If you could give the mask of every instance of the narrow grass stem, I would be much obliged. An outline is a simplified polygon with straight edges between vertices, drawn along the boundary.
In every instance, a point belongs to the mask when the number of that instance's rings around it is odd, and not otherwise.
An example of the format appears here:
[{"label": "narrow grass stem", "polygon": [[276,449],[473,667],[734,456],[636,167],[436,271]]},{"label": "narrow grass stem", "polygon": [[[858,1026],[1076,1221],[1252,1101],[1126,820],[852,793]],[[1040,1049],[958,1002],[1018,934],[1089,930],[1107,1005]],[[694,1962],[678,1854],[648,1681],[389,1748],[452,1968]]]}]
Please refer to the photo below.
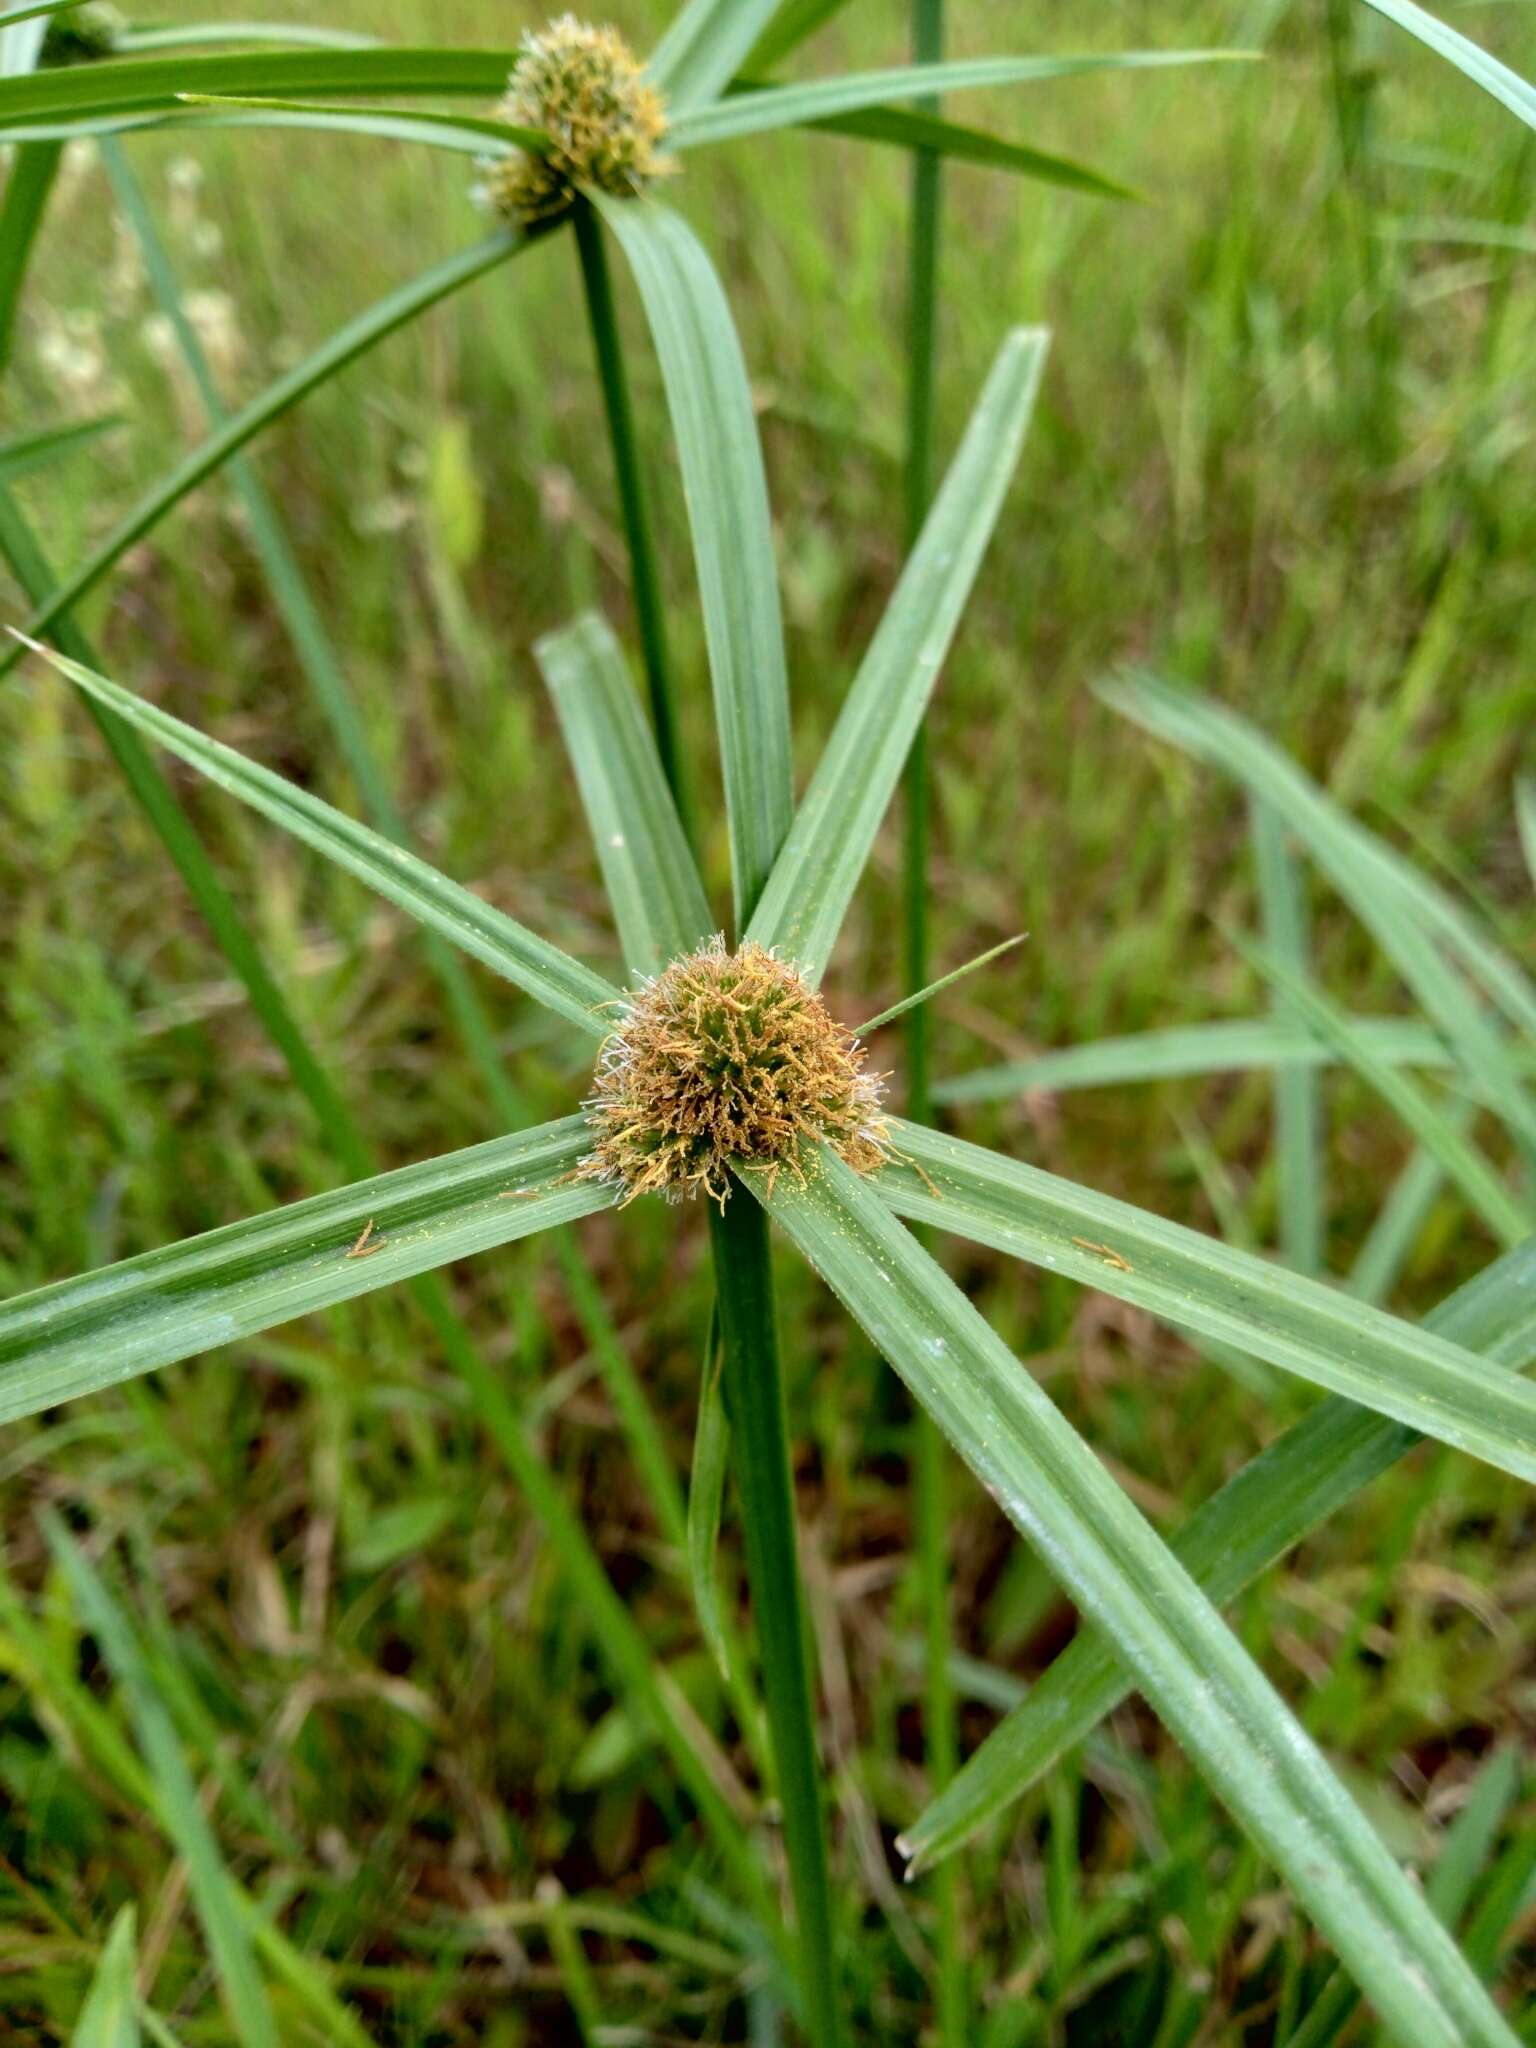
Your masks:
[{"label": "narrow grass stem", "polygon": [[738,1190],[720,1210],[711,1205],[711,1234],[723,1343],[724,1379],[748,1573],[760,1651],[764,1695],[777,1772],[785,1844],[796,1916],[805,2029],[813,2048],[837,2048],[842,2039],[834,1960],[826,1840],[807,1648],[806,1624],[796,1551],[794,1504],[765,1212]]},{"label": "narrow grass stem", "polygon": [[642,469],[602,226],[593,208],[583,199],[575,206],[574,221],[589,321],[604,400],[622,516],[631,565],[633,595],[651,713],[663,770],[691,844],[694,837],[691,791],[677,729],[677,712],[658,562]]},{"label": "narrow grass stem", "polygon": [[[950,1626],[946,1450],[942,1436],[926,1411],[916,1412],[911,1427],[918,1590],[925,1642],[924,1731],[929,1780],[934,1797],[949,1783],[957,1767],[956,1713],[950,1676]],[[938,257],[941,201],[941,161],[935,152],[913,152],[909,256],[908,359],[905,527],[909,547],[922,527],[933,490]],[[916,735],[904,772],[904,981],[909,995],[925,987],[931,978],[928,899],[931,799],[927,721]],[[958,1913],[959,1866],[951,1861],[935,1872],[937,1981],[935,2003],[941,2048],[961,2048],[966,2038],[967,2002]],[[903,1018],[908,1115],[931,1122],[931,1011],[917,1004]],[[913,62],[939,62],[944,43],[944,0],[912,0]]]}]

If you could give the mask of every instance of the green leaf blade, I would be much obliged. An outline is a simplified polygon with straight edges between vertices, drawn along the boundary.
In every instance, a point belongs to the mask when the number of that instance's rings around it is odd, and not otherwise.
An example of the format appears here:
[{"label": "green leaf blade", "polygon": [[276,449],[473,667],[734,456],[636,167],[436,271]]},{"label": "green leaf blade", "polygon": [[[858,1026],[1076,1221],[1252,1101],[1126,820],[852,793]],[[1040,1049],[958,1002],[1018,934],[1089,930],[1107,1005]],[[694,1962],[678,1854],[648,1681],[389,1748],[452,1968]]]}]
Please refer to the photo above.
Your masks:
[{"label": "green leaf blade", "polygon": [[536,643],[535,654],[553,702],[578,783],[631,977],[654,976],[670,960],[701,945],[714,929],[710,909],[665,776],[652,732],[643,716],[617,639],[599,615],[588,614]]},{"label": "green leaf blade", "polygon": [[836,1293],[1080,1607],[1110,1633],[1143,1689],[1226,1803],[1284,1874],[1389,2023],[1424,2048],[1510,2047],[1514,2038],[1463,1958],[1227,1627],[1082,1441],[965,1297],[888,1213],[878,1191],[823,1148],[802,1184],[781,1173],[770,1191],[759,1174],[747,1177],[752,1191]]},{"label": "green leaf blade", "polygon": [[731,842],[736,925],[739,932],[749,920],[789,828],[792,811],[788,684],[771,516],[750,388],[728,303],[704,247],[676,214],[649,201],[621,200],[589,195],[623,250],[640,292],[659,357],[680,460],[707,638]]},{"label": "green leaf blade", "polygon": [[[1335,1397],[1314,1408],[1245,1466],[1189,1518],[1170,1546],[1213,1602],[1224,1605],[1421,1441],[1417,1433]],[[1133,1689],[1132,1681],[1104,1635],[1090,1631],[1075,1640],[966,1762],[958,1776],[905,1832],[899,1843],[914,1873],[944,1858],[1037,1782]],[[1501,1258],[1434,1310],[1425,1326],[1513,1372],[1536,1364],[1536,1243]]]},{"label": "green leaf blade", "polygon": [[1410,0],[1365,0],[1367,4],[1435,52],[1516,115],[1528,126],[1536,130],[1536,88],[1479,46]]},{"label": "green leaf blade", "polygon": [[[1002,1101],[1034,1090],[1059,1091],[1139,1084],[1272,1067],[1317,1067],[1335,1062],[1338,1054],[1297,1021],[1287,1018],[1245,1018],[1158,1029],[1044,1051],[1031,1059],[979,1069],[935,1084],[935,1100],[952,1104]],[[1355,1016],[1351,1026],[1378,1059],[1401,1065],[1441,1068],[1454,1064],[1440,1034],[1413,1019]]]},{"label": "green leaf blade", "polygon": [[30,1293],[0,1305],[0,1423],[9,1422],[185,1358],[606,1207],[612,1193],[573,1174],[591,1139],[580,1115],[365,1180]]},{"label": "green leaf blade", "polygon": [[377,46],[295,50],[261,50],[201,56],[157,55],[42,72],[0,82],[0,136],[33,122],[73,124],[131,114],[175,111],[183,94],[292,98],[331,95],[367,97],[388,95],[492,98],[501,92],[517,60],[516,51]]},{"label": "green leaf blade", "polygon": [[1463,1348],[1322,1285],[1118,1200],[950,1137],[898,1120],[893,1126],[896,1162],[879,1177],[878,1192],[898,1213],[1036,1264],[1279,1367],[1525,1479],[1536,1479],[1536,1388],[1494,1370]]},{"label": "green leaf blade", "polygon": [[115,1917],[85,2001],[71,2035],[71,2048],[140,2048],[141,2037],[137,2016],[136,1972],[138,1968],[135,1907],[127,1904]]},{"label": "green leaf blade", "polygon": [[793,126],[806,125],[862,110],[964,90],[1047,82],[1100,72],[1155,69],[1199,63],[1251,58],[1252,52],[1225,50],[1189,50],[959,60],[823,79],[738,94],[680,112],[669,138],[678,151]]},{"label": "green leaf blade", "polygon": [[619,993],[606,981],[401,846],[90,669],[48,649],[37,650],[84,693],[168,749],[214,783],[367,884],[388,901],[484,963],[589,1035],[602,1037],[608,1025],[604,1013]]},{"label": "green leaf blade", "polygon": [[939,675],[1015,469],[1038,390],[1048,342],[1043,330],[1020,328],[1009,336],[998,353],[957,452],[851,688],[748,929],[748,936],[781,952],[819,980]]},{"label": "green leaf blade", "polygon": [[648,68],[665,89],[673,115],[714,101],[757,44],[781,0],[684,0],[649,60]]},{"label": "green leaf blade", "polygon": [[[79,568],[72,572],[28,618],[26,632],[34,637],[46,632],[170,511],[266,427],[380,341],[430,307],[528,246],[529,238],[502,231],[456,254],[392,291],[349,322],[237,412],[140,499]],[[0,654],[0,677],[22,657],[20,648]]]}]

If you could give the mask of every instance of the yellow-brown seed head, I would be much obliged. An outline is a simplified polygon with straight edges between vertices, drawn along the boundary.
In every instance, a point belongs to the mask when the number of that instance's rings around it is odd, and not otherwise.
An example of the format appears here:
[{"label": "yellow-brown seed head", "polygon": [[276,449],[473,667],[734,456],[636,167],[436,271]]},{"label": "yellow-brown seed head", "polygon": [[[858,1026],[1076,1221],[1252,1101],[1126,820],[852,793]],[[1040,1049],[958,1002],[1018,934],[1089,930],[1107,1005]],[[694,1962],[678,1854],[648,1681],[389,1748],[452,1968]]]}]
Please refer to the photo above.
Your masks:
[{"label": "yellow-brown seed head", "polygon": [[516,150],[483,163],[482,195],[501,212],[521,224],[547,220],[567,210],[582,183],[617,196],[632,197],[673,166],[659,149],[667,128],[664,99],[615,29],[589,25],[566,13],[540,33],[525,32],[521,57],[496,112],[510,124],[544,130],[551,142],[547,155]]},{"label": "yellow-brown seed head", "polygon": [[654,1190],[675,1201],[703,1192],[723,1205],[730,1191],[730,1164],[801,1173],[801,1146],[825,1140],[858,1172],[874,1171],[890,1152],[877,1077],[865,1071],[863,1049],[796,968],[750,941],[731,954],[719,935],[703,948],[675,961],[631,998],[622,1021],[603,1047],[587,1109],[595,1141],[579,1172],[621,1188],[625,1201]]}]

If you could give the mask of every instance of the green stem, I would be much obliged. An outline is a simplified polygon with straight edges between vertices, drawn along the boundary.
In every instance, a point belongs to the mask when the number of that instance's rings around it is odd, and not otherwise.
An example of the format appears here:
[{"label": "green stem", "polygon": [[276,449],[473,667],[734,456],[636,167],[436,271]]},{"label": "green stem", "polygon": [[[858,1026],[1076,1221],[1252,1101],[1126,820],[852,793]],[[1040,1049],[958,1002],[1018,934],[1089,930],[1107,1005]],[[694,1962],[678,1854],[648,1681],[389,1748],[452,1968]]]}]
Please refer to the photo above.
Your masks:
[{"label": "green stem", "polygon": [[677,713],[659,571],[601,222],[588,202],[578,201],[573,215],[589,320],[603,394],[632,575],[633,594],[652,718],[664,774],[678,807],[687,838],[694,842],[692,797],[677,728]]},{"label": "green stem", "polygon": [[[949,1665],[951,1642],[946,1451],[941,1434],[925,1411],[918,1410],[911,1424],[918,1586],[925,1636],[924,1730],[931,1796],[937,1796],[953,1778],[958,1762],[956,1715]],[[919,150],[913,155],[909,261],[907,440],[905,521],[908,546],[914,542],[929,508],[933,487],[938,258],[941,202],[941,160],[935,152]],[[929,740],[925,721],[915,737],[904,774],[904,975],[908,994],[926,987],[931,976],[928,892],[931,805]],[[961,2048],[967,2037],[967,1992],[959,1922],[959,1867],[951,1859],[934,1873],[938,1975],[935,2004],[941,2048]],[[908,1115],[916,1121],[931,1122],[931,1011],[918,1004],[904,1021]],[[913,62],[939,62],[944,45],[944,0],[912,0]]]},{"label": "green stem", "polygon": [[726,1397],[732,1420],[732,1450],[741,1509],[748,1576],[760,1648],[765,1701],[777,1772],[785,1845],[796,1914],[805,2024],[813,2048],[836,2048],[842,2037],[835,1977],[827,1852],[797,1551],[786,1416],[781,1378],[766,1217],[757,1203],[740,1190],[710,1216],[716,1285],[721,1319]]}]

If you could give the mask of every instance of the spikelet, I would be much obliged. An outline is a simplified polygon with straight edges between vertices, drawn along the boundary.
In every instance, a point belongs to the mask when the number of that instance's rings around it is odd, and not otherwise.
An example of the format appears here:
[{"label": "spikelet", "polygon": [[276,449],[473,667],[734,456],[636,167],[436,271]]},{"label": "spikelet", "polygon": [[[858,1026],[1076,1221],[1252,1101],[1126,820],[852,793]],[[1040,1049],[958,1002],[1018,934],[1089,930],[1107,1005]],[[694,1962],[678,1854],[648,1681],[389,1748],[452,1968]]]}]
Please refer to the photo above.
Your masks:
[{"label": "spikelet", "polygon": [[525,32],[521,57],[496,112],[507,123],[544,130],[551,142],[547,155],[518,150],[482,162],[479,195],[504,216],[523,224],[551,219],[570,207],[578,185],[586,184],[619,197],[635,196],[673,165],[659,150],[667,128],[664,100],[620,35],[610,27],[588,25],[566,13],[541,32]]},{"label": "spikelet", "polygon": [[796,968],[750,941],[732,954],[719,934],[701,950],[675,960],[631,997],[622,1020],[602,1048],[586,1109],[596,1142],[578,1172],[620,1188],[625,1201],[652,1190],[675,1202],[702,1192],[723,1205],[729,1193],[731,1164],[803,1176],[802,1147],[823,1140],[858,1172],[875,1171],[889,1155],[888,1131],[880,1113],[880,1079],[865,1070],[863,1049]]}]

